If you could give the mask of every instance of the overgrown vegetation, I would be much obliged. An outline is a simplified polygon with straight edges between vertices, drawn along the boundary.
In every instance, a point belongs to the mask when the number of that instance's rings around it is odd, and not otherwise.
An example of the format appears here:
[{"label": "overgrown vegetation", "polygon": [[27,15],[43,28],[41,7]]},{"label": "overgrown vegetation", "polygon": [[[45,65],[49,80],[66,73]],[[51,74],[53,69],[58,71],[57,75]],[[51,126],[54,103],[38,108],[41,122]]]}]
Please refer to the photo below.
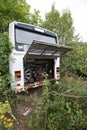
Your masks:
[{"label": "overgrown vegetation", "polygon": [[[86,130],[87,128],[87,105],[86,107],[87,99],[87,84],[86,80],[87,76],[87,43],[83,44],[83,42],[79,42],[79,35],[75,35],[74,32],[75,28],[73,26],[73,21],[70,10],[64,10],[61,14],[56,8],[55,10],[55,5],[53,4],[50,12],[46,13],[45,18],[45,20],[42,20],[39,14],[39,10],[34,10],[34,13],[31,13],[30,10],[31,6],[27,4],[25,0],[1,0],[0,3],[0,128],[1,130],[3,126],[8,129],[12,129],[11,128],[13,124],[13,121],[10,116],[7,116],[6,113],[7,111],[11,110],[10,104],[17,104],[18,98],[11,98],[16,96],[12,92],[12,96],[11,94],[11,90],[9,88],[9,82],[11,79],[11,77],[9,73],[9,55],[11,51],[12,47],[11,43],[9,42],[8,33],[8,27],[9,23],[15,20],[33,24],[35,25],[39,25],[50,30],[54,32],[58,35],[59,39],[59,43],[65,45],[69,45],[73,47],[73,51],[72,51],[61,58],[61,81],[59,81],[59,84],[55,85],[50,84],[47,82],[45,82],[43,94],[43,101],[41,105],[41,113],[35,117],[34,118],[32,117],[30,122],[28,124],[27,129],[30,129],[33,125],[35,129],[40,130],[73,130]],[[10,99],[14,99],[14,101],[12,100]],[[35,122],[35,124],[32,123]]]},{"label": "overgrown vegetation", "polygon": [[64,56],[63,58],[62,56],[61,63],[63,70],[61,70],[61,71],[65,72],[63,71],[68,72],[72,74],[75,74],[82,77],[86,78],[87,76],[87,44],[78,43],[74,43],[72,45],[73,49],[74,50]]},{"label": "overgrown vegetation", "polygon": [[[43,94],[42,97],[41,110],[39,114],[33,118],[31,118],[30,122],[28,124],[28,128],[27,130],[31,128],[39,130],[59,130],[57,129],[64,130],[84,130],[82,129],[86,130],[87,126],[87,110],[86,106],[87,96],[82,96],[81,97],[80,93],[78,94],[78,90],[80,91],[81,93],[82,89],[80,85],[81,82],[76,79],[71,79],[73,80],[69,82],[65,79],[61,80],[63,81],[59,81],[59,84],[57,84],[53,85],[46,81],[45,81]],[[80,87],[77,89],[79,90],[75,89],[78,85]],[[87,91],[86,90],[86,95],[87,95]],[[73,90],[72,88],[73,85]],[[65,82],[65,86],[64,84]]]},{"label": "overgrown vegetation", "polygon": [[0,33],[0,77],[1,85],[0,86],[3,86],[3,89],[7,87],[9,84],[9,77],[10,79],[9,74],[9,55],[11,52],[12,46],[10,42],[9,43],[8,33]]}]

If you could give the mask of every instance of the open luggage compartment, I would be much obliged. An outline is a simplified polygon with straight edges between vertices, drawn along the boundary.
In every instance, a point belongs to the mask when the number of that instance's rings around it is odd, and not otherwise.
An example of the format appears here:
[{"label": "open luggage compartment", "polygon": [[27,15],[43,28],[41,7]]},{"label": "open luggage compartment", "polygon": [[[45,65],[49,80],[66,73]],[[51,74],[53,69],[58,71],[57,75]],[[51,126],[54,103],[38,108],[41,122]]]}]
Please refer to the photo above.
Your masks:
[{"label": "open luggage compartment", "polygon": [[29,60],[24,62],[24,78],[25,88],[26,86],[30,86],[35,85],[33,86],[37,85],[35,86],[39,85],[38,86],[42,85],[43,80],[45,79],[52,80],[54,77],[54,60],[52,59],[46,60],[48,59],[31,59]]},{"label": "open luggage compartment", "polygon": [[24,83],[25,89],[32,88],[32,87],[34,88],[35,87],[42,86],[44,79],[46,79],[50,81],[54,81],[58,79],[56,78],[55,77],[55,69],[57,69],[57,76],[59,72],[58,71],[58,67],[59,69],[58,62],[56,67],[55,63],[56,64],[54,61],[56,59],[62,55],[72,49],[70,48],[72,47],[63,46],[55,44],[46,43],[41,41],[36,41],[34,40],[27,51],[24,57],[24,61],[23,59],[24,65]]}]

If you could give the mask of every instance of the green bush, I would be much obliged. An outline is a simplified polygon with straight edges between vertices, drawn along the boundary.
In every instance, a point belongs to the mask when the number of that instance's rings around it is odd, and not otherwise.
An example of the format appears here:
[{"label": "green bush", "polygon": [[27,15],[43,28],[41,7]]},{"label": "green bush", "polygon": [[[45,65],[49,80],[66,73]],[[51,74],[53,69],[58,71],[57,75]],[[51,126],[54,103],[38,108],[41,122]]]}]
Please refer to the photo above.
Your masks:
[{"label": "green bush", "polygon": [[8,33],[0,33],[0,100],[1,102],[5,102],[5,100],[8,100],[9,85],[11,78],[10,74],[9,73],[9,55],[11,52],[12,48],[12,44],[9,42]]},{"label": "green bush", "polygon": [[73,76],[72,80],[69,81],[69,78],[68,80],[68,82],[66,77],[64,77],[64,78],[60,80],[58,84],[52,84],[47,81],[44,81],[43,91],[42,96],[41,108],[39,113],[40,114],[35,117],[34,115],[29,121],[28,124],[28,128],[35,129],[33,128],[40,130],[87,130],[87,104],[86,106],[87,100],[87,96],[81,94],[82,89],[84,84],[84,80],[81,78],[76,77],[76,80]]},{"label": "green bush", "polygon": [[78,76],[87,77],[87,44],[83,44],[79,43],[81,44],[77,43],[78,44],[74,43],[72,44],[73,50],[72,51],[68,53],[64,56],[62,57],[61,62],[61,69],[62,67],[61,72],[64,73],[68,73],[66,72],[70,73],[78,75]]},{"label": "green bush", "polygon": [[4,34],[0,33],[0,78],[1,86],[6,87],[8,86],[10,78],[9,73],[9,53],[11,52],[12,46],[10,42],[9,43],[8,33],[2,33]]},{"label": "green bush", "polygon": [[[86,130],[87,126],[87,112],[86,103],[85,101],[83,106],[83,104],[84,98],[79,96],[78,93],[77,89],[75,89],[75,87],[79,86],[80,82],[81,83],[79,79],[73,79],[73,82],[70,83],[72,85],[70,86],[69,86],[69,82],[66,81],[66,84],[62,84],[65,82],[63,81],[58,83],[60,84],[54,85],[50,85],[47,83],[45,83],[44,91],[43,94],[42,111],[42,122],[44,122],[44,126],[43,124],[44,130],[84,130],[82,129]],[[65,86],[67,88],[62,88]],[[69,93],[64,93],[67,91]],[[81,98],[83,99],[83,101],[81,101]],[[71,91],[69,90],[73,90],[73,92]],[[80,87],[79,90],[80,92]],[[74,90],[73,89],[74,86]],[[76,85],[77,83],[77,86]]]}]

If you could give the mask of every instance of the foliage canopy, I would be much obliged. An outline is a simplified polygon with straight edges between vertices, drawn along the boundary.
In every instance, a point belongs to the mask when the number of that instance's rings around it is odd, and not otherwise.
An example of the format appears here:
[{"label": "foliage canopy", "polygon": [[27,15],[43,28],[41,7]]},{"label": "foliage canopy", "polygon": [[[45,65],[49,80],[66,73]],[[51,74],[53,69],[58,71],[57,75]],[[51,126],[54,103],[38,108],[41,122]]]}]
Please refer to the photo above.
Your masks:
[{"label": "foliage canopy", "polygon": [[34,10],[34,11],[32,14],[30,11],[31,6],[27,4],[25,0],[0,0],[0,32],[4,32],[8,30],[8,26],[10,22],[14,21],[18,21],[27,23],[38,24],[41,19],[39,13],[39,11],[38,10]]},{"label": "foliage canopy", "polygon": [[58,35],[60,45],[61,44],[66,44],[68,45],[73,41],[74,37],[74,33],[73,20],[71,16],[71,14],[69,10],[67,10],[67,9],[62,12],[62,15],[56,8],[55,10],[55,5],[53,4],[50,12],[46,13],[45,18],[45,22],[44,20],[42,26],[54,32]]}]

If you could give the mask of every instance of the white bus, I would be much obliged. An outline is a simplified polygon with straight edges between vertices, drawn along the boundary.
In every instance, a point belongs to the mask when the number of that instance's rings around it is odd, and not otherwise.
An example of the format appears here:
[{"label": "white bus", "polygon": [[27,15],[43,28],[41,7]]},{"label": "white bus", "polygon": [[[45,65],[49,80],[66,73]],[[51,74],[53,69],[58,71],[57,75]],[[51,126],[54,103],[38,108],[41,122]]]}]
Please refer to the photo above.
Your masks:
[{"label": "white bus", "polygon": [[40,27],[29,24],[18,22],[15,21],[9,24],[9,36],[10,40],[14,47],[11,54],[10,53],[9,64],[9,69],[12,76],[12,80],[11,87],[17,92],[19,92],[27,90],[30,88],[34,88],[40,86],[44,85],[43,84],[44,79],[46,79],[50,81],[54,81],[59,79],[60,75],[59,73],[60,69],[60,56],[72,49],[72,48],[67,46],[63,46],[59,45],[57,35],[54,33],[50,31]]}]

